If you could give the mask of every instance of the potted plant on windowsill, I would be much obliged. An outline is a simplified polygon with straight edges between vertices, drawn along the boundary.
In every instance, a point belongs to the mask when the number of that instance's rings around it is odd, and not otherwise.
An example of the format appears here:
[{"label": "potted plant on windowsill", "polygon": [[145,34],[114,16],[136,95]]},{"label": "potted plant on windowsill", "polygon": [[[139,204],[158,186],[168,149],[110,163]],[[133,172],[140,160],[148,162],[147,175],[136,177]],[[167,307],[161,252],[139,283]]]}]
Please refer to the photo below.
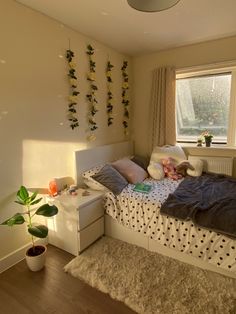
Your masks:
[{"label": "potted plant on windowsill", "polygon": [[206,147],[210,147],[211,145],[213,136],[209,131],[205,130],[202,134],[202,137],[204,137]]},{"label": "potted plant on windowsill", "polygon": [[30,195],[28,190],[22,185],[17,193],[17,199],[15,202],[25,207],[25,211],[21,213],[17,213],[10,218],[0,224],[2,225],[6,225],[11,227],[15,225],[19,225],[25,223],[27,224],[28,232],[31,236],[32,243],[32,247],[27,250],[25,255],[27,264],[31,271],[36,271],[41,270],[44,266],[46,255],[47,247],[41,244],[36,246],[34,237],[39,238],[46,238],[48,234],[48,230],[47,226],[39,224],[34,224],[32,220],[35,215],[40,215],[46,217],[52,217],[58,213],[58,208],[54,205],[45,204],[36,209],[31,209],[32,206],[38,204],[43,198],[37,198],[38,193],[36,191]]}]

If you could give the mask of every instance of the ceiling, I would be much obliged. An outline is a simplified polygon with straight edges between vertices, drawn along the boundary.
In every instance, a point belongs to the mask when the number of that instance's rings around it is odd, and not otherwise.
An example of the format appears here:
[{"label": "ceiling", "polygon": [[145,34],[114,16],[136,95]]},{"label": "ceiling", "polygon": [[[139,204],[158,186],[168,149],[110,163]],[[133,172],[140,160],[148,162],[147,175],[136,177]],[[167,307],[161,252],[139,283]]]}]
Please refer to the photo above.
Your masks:
[{"label": "ceiling", "polygon": [[236,0],[182,0],[175,6],[165,11],[153,13],[145,13],[134,10],[128,5],[126,0],[15,0],[23,4],[59,21],[83,34],[99,41],[123,53],[133,56],[145,54],[180,46],[236,35]]}]

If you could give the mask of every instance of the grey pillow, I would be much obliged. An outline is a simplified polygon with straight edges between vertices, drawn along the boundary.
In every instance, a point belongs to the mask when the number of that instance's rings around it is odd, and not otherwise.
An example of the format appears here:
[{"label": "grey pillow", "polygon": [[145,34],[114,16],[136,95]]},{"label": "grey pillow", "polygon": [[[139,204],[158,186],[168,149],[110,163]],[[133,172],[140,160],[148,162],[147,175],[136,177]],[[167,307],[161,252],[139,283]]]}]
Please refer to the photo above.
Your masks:
[{"label": "grey pillow", "polygon": [[128,185],[128,181],[113,167],[111,165],[107,164],[96,174],[91,177],[98,182],[106,187],[116,195],[120,194],[124,188]]},{"label": "grey pillow", "polygon": [[136,155],[130,160],[134,162],[141,167],[146,171],[147,171],[147,168],[149,164],[150,158],[138,155]]}]

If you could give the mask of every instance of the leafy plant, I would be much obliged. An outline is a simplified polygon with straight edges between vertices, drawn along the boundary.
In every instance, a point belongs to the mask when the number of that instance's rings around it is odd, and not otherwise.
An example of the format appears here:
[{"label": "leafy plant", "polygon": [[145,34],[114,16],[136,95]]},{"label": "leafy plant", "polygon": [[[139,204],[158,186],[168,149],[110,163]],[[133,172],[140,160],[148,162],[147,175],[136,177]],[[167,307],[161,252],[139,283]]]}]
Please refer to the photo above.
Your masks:
[{"label": "leafy plant", "polygon": [[54,205],[45,204],[40,206],[37,210],[31,208],[31,206],[38,204],[43,198],[37,198],[38,192],[34,192],[34,193],[30,195],[28,190],[23,186],[21,186],[17,193],[17,199],[15,202],[25,207],[27,210],[22,213],[17,213],[10,218],[0,224],[2,225],[6,225],[11,227],[15,225],[19,225],[27,222],[28,231],[31,236],[33,249],[35,248],[34,237],[41,238],[46,238],[48,234],[48,230],[47,226],[43,225],[38,225],[33,223],[32,220],[35,215],[38,215],[46,217],[52,217],[58,213],[58,208]]}]

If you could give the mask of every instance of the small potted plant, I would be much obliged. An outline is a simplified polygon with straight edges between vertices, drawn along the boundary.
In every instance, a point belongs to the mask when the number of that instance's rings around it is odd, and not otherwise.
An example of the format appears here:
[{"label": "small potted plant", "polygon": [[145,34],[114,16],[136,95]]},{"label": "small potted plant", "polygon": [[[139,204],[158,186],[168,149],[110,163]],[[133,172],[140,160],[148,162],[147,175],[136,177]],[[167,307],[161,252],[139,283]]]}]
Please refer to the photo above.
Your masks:
[{"label": "small potted plant", "polygon": [[205,140],[205,143],[206,147],[210,147],[211,145],[212,140],[213,136],[209,131],[205,130],[202,134],[202,138],[203,136]]},{"label": "small potted plant", "polygon": [[34,215],[40,215],[46,217],[52,217],[58,213],[58,208],[54,205],[45,204],[36,209],[31,209],[31,206],[38,204],[43,198],[37,198],[38,193],[36,191],[30,195],[28,190],[22,185],[17,193],[17,199],[15,202],[25,207],[25,211],[21,213],[17,213],[10,218],[0,224],[2,225],[6,225],[11,227],[15,225],[26,223],[28,228],[28,233],[31,235],[32,245],[26,252],[26,261],[29,268],[33,271],[37,271],[41,270],[44,266],[46,255],[47,248],[43,245],[36,245],[34,237],[39,238],[46,238],[48,234],[48,230],[47,226],[39,224],[35,224],[32,222]]}]

